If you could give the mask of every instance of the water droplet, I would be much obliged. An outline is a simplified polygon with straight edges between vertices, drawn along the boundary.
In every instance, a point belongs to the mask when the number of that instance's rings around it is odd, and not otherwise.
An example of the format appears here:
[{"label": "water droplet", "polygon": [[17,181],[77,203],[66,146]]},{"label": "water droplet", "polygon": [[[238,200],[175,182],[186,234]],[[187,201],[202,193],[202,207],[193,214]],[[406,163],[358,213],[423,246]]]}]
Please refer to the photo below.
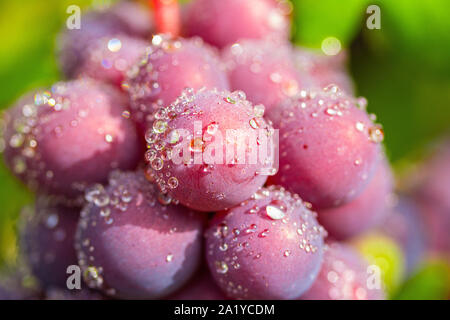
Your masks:
[{"label": "water droplet", "polygon": [[383,141],[384,137],[384,133],[381,127],[382,126],[376,125],[370,128],[369,129],[369,137],[371,141],[375,143],[379,143]]},{"label": "water droplet", "polygon": [[214,135],[217,131],[219,127],[217,123],[214,122],[210,123],[207,127],[207,133],[211,135]]},{"label": "water droplet", "polygon": [[163,161],[162,159],[157,157],[158,158],[154,158],[151,162],[151,166],[154,170],[158,171],[162,169],[163,167]]},{"label": "water droplet", "polygon": [[237,102],[231,97],[227,97],[223,100],[226,102],[231,104],[235,104]]},{"label": "water droplet", "polygon": [[265,110],[265,109],[264,105],[260,104],[256,105],[255,105],[253,109],[255,117],[263,117]]},{"label": "water droplet", "polygon": [[158,120],[153,123],[153,128],[154,132],[158,133],[162,133],[166,131],[168,125],[167,122],[166,122],[162,120]]},{"label": "water droplet", "polygon": [[113,142],[113,136],[109,134],[106,134],[105,136],[105,140],[108,144],[109,143]]},{"label": "water droplet", "polygon": [[285,214],[278,206],[272,205],[268,205],[266,208],[267,215],[272,219],[274,220],[278,220],[284,218]]},{"label": "water droplet", "polygon": [[259,237],[264,238],[269,234],[269,230],[268,229],[264,229],[259,235]]},{"label": "water droplet", "polygon": [[228,271],[228,266],[226,262],[222,261],[217,261],[215,262],[216,268],[216,272],[222,274],[226,274]]},{"label": "water droplet", "polygon": [[173,259],[173,254],[168,254],[166,257],[166,262],[171,262]]},{"label": "water droplet", "polygon": [[176,144],[180,139],[180,135],[178,131],[178,130],[175,129],[171,131],[170,132],[168,135],[168,140],[170,144]]},{"label": "water droplet", "polygon": [[108,50],[110,50],[112,52],[117,52],[121,49],[122,45],[121,41],[119,39],[115,38],[108,40],[108,46],[107,44]]},{"label": "water droplet", "polygon": [[259,127],[259,126],[258,122],[256,118],[252,118],[249,122],[250,126],[254,129],[260,128]]},{"label": "water droplet", "polygon": [[55,228],[58,224],[59,220],[59,216],[56,214],[49,214],[46,218],[45,223],[46,227],[50,229],[51,229]]},{"label": "water droplet", "polygon": [[357,130],[361,132],[363,131],[365,126],[364,125],[362,122],[357,122],[356,125],[355,124]]},{"label": "water droplet", "polygon": [[189,146],[190,151],[195,152],[203,152],[204,143],[202,139],[198,137],[196,138],[191,140]]},{"label": "water droplet", "polygon": [[167,182],[168,186],[172,189],[174,189],[178,187],[178,181],[176,177],[170,177]]}]

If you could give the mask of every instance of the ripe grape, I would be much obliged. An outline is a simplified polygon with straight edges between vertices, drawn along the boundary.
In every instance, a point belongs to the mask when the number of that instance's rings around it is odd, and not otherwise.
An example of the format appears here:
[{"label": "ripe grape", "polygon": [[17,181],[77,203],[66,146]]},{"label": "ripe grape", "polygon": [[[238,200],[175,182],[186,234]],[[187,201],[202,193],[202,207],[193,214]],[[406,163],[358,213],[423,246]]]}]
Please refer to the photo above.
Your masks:
[{"label": "ripe grape", "polygon": [[84,288],[80,289],[75,289],[71,290],[64,288],[49,288],[45,293],[45,300],[106,300],[106,297],[102,295],[98,292],[88,289]]},{"label": "ripe grape", "polygon": [[319,271],[322,261],[323,239],[325,235],[324,229],[317,223],[316,216],[297,195],[290,193],[279,187],[272,186],[266,189],[259,190],[249,199],[229,210],[218,213],[214,216],[206,233],[206,256],[209,267],[216,282],[229,297],[240,299],[292,299],[297,298],[311,286]]},{"label": "ripe grape", "polygon": [[319,220],[332,237],[338,240],[346,239],[365,232],[370,229],[376,227],[382,223],[392,210],[391,205],[393,186],[393,179],[390,167],[386,160],[382,160],[379,164],[374,176],[367,186],[358,197],[350,202],[338,207],[318,210]]},{"label": "ripe grape", "polygon": [[256,104],[262,104],[269,110],[278,106],[282,101],[299,93],[302,88],[310,87],[312,84],[308,75],[304,74],[300,75],[295,68],[292,52],[290,44],[267,40],[247,40],[232,45],[224,49],[223,54],[223,60],[227,67],[231,90],[241,90],[245,92],[249,100]]},{"label": "ripe grape", "polygon": [[[271,164],[266,166],[266,160],[270,159],[270,136],[274,133],[263,117],[264,109],[259,106],[254,106],[246,100],[243,92],[214,91],[201,90],[196,93],[189,88],[171,105],[156,112],[152,128],[147,131],[146,138],[149,148],[146,155],[150,180],[158,184],[160,190],[190,208],[201,211],[216,211],[232,207],[249,198],[258,188],[262,187],[272,170]],[[266,146],[264,142],[267,137],[268,152],[262,156],[262,148]]]},{"label": "ripe grape", "polygon": [[279,146],[280,150],[279,169],[278,173],[269,179],[269,184],[279,184],[291,191],[299,194],[303,199],[312,203],[314,208],[318,210],[324,208],[338,206],[350,201],[363,191],[375,171],[380,152],[380,143],[383,139],[383,132],[380,126],[373,123],[359,99],[352,98],[341,91],[335,86],[330,86],[320,90],[303,90],[295,97],[287,100],[277,108],[269,109],[266,117],[273,122],[273,126],[279,130]]},{"label": "ripe grape", "polygon": [[225,1],[221,0],[193,0],[186,10],[185,27],[187,35],[192,36],[199,36],[209,43],[219,47],[223,47],[245,38],[254,38],[258,39],[270,37],[284,39],[288,40],[290,24],[288,15],[292,9],[289,2],[276,0],[229,0]]},{"label": "ripe grape", "polygon": [[81,64],[77,69],[76,76],[86,76],[112,84],[120,88],[125,76],[127,70],[145,54],[148,44],[144,40],[123,35],[102,38],[94,42],[86,49],[85,58]]},{"label": "ripe grape", "polygon": [[97,289],[110,296],[127,299],[152,299],[167,296],[185,284],[195,272],[201,260],[202,237],[204,216],[180,206],[168,205],[165,196],[158,193],[155,186],[149,183],[142,172],[121,172],[115,171],[110,175],[109,186],[104,188],[100,185],[94,185],[86,191],[86,199],[90,203],[83,209],[76,237],[76,247],[78,254],[78,261],[83,273],[85,281],[90,288]]},{"label": "ripe grape", "polygon": [[392,212],[383,223],[380,227],[381,232],[393,238],[401,247],[405,256],[406,262],[406,271],[409,275],[414,271],[425,256],[426,242],[426,230],[421,215],[420,209],[414,201],[404,196],[400,196],[392,210]]},{"label": "ripe grape", "polygon": [[450,227],[450,141],[445,141],[438,144],[430,159],[425,163],[422,174],[423,176],[415,193],[419,207],[421,208],[422,217],[427,231],[429,243],[428,246],[431,251],[437,253],[450,253],[450,235],[448,231]]},{"label": "ripe grape", "polygon": [[114,88],[88,79],[80,79],[75,81],[57,83],[49,90],[43,90],[27,96],[6,114],[6,131],[4,136],[6,144],[4,152],[6,162],[13,172],[33,190],[47,191],[49,193],[60,194],[72,197],[80,194],[87,184],[106,181],[108,173],[114,168],[133,169],[141,157],[142,147],[134,125],[128,117],[126,97]]},{"label": "ripe grape", "polygon": [[341,51],[338,55],[332,56],[328,56],[320,52],[304,48],[295,47],[293,55],[296,68],[300,74],[300,76],[309,76],[314,84],[320,88],[323,88],[333,84],[337,85],[340,89],[350,94],[354,93],[354,85],[352,80],[348,73],[346,63],[347,65],[347,54],[345,51]]},{"label": "ripe grape", "polygon": [[36,300],[40,298],[40,294],[37,289],[33,286],[24,285],[24,274],[16,271],[10,272],[3,272],[0,276],[0,300]]},{"label": "ripe grape", "polygon": [[380,300],[384,299],[384,292],[381,288],[371,288],[370,274],[368,271],[368,264],[360,254],[349,246],[335,242],[332,242],[325,247],[324,252],[324,260],[320,272],[311,288],[300,298],[304,300]]},{"label": "ripe grape", "polygon": [[149,121],[153,120],[152,114],[159,108],[166,106],[174,101],[182,92],[187,87],[198,89],[205,87],[209,88],[228,89],[228,81],[223,67],[215,50],[204,44],[199,38],[187,39],[169,39],[157,34],[152,41],[152,46],[148,48],[147,53],[141,61],[129,70],[127,79],[123,85],[124,89],[128,91],[131,99],[131,105],[133,118],[142,128],[146,128]]},{"label": "ripe grape", "polygon": [[45,195],[39,195],[37,198],[33,214],[24,214],[24,225],[21,231],[21,247],[33,274],[38,280],[41,287],[48,288],[53,286],[58,287],[65,288],[68,275],[66,271],[69,266],[77,264],[77,259],[74,247],[74,238],[79,216],[80,207],[69,207],[57,203],[53,203],[53,199]]},{"label": "ripe grape", "polygon": [[57,52],[60,66],[65,76],[69,78],[73,78],[86,57],[86,48],[99,39],[105,37],[112,37],[120,34],[135,37],[145,38],[150,36],[153,29],[153,24],[148,9],[135,2],[121,1],[114,5],[103,10],[91,10],[82,15],[79,29],[64,29],[59,36],[57,42]]}]

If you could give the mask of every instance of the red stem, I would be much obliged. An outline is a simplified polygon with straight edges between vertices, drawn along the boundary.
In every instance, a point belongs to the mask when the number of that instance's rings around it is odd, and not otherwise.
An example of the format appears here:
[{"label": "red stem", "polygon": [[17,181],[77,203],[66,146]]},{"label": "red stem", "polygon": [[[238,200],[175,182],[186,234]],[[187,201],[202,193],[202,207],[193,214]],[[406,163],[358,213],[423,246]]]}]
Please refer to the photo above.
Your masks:
[{"label": "red stem", "polygon": [[156,28],[158,33],[170,34],[171,36],[176,37],[180,34],[180,14],[179,5],[177,0],[149,0],[150,6],[154,8],[154,13]]}]

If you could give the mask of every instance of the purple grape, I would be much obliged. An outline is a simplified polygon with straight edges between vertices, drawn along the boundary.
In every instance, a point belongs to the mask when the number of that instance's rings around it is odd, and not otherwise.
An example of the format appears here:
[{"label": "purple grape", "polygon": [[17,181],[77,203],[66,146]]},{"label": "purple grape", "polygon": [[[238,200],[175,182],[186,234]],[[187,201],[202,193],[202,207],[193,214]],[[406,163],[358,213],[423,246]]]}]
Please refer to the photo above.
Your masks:
[{"label": "purple grape", "polygon": [[428,244],[429,248],[432,252],[445,254],[450,252],[450,235],[448,231],[450,228],[450,139],[437,144],[436,149],[429,160],[424,165],[421,179],[419,186],[415,192],[418,204],[421,209],[422,217],[427,230],[429,243]]},{"label": "purple grape", "polygon": [[100,185],[96,185],[86,191],[86,199],[90,202],[83,210],[76,238],[76,246],[79,264],[82,269],[85,281],[90,288],[97,289],[110,296],[128,299],[152,299],[167,296],[185,284],[197,269],[201,259],[202,235],[204,216],[180,206],[169,205],[166,197],[158,193],[155,186],[149,183],[142,172],[126,173],[115,171],[110,175],[109,186],[105,189]]},{"label": "purple grape", "polygon": [[128,79],[123,85],[130,95],[131,99],[132,115],[141,128],[146,128],[149,121],[153,120],[152,115],[158,108],[166,106],[174,101],[182,92],[187,87],[195,89],[206,88],[228,89],[229,87],[224,69],[215,50],[204,44],[199,38],[170,40],[160,35],[155,35],[152,41],[152,46],[148,48],[146,56],[128,72]]},{"label": "purple grape", "polygon": [[332,56],[328,56],[318,51],[314,51],[306,48],[295,47],[293,55],[294,57],[294,63],[301,77],[307,75],[316,86],[323,88],[333,84],[337,85],[342,90],[350,94],[354,94],[354,85],[352,80],[348,73],[346,63],[347,65],[347,52],[341,51],[338,55]]},{"label": "purple grape", "polygon": [[[232,207],[247,199],[264,184],[272,167],[265,164],[265,160],[270,159],[270,140],[263,144],[263,139],[273,134],[273,130],[262,117],[264,109],[253,105],[246,100],[244,92],[212,91],[201,90],[196,93],[187,89],[172,105],[160,109],[155,115],[156,120],[146,134],[148,149],[146,154],[150,179],[157,184],[161,190],[184,205],[195,210],[208,212],[221,210]],[[262,157],[258,145],[258,141],[266,147],[267,153]],[[241,139],[233,139],[231,135],[232,129]],[[237,150],[244,150],[244,154]],[[254,139],[249,138],[254,134]],[[262,171],[268,169],[267,173]]]},{"label": "purple grape", "polygon": [[295,68],[291,47],[288,43],[266,40],[245,40],[225,48],[223,54],[223,60],[227,67],[230,84],[232,90],[241,90],[245,92],[249,100],[256,104],[262,104],[269,110],[279,105],[282,101],[299,93],[302,88],[310,87],[312,84],[307,74],[300,75]]},{"label": "purple grape", "polygon": [[86,57],[85,53],[87,48],[98,39],[106,37],[112,37],[120,34],[135,37],[146,38],[151,35],[153,28],[153,24],[148,9],[137,3],[126,1],[121,1],[116,4],[104,10],[92,10],[82,15],[80,29],[66,29],[59,35],[57,43],[57,49],[61,68],[66,77],[71,78],[77,73],[77,69],[82,65]]},{"label": "purple grape", "polygon": [[206,256],[209,267],[216,282],[229,297],[240,299],[292,299],[297,298],[311,286],[319,271],[322,261],[323,239],[325,235],[324,229],[317,223],[316,216],[298,196],[290,193],[279,187],[272,186],[255,193],[250,199],[227,211],[215,214],[206,233]]},{"label": "purple grape", "polygon": [[221,0],[195,0],[191,2],[186,11],[185,24],[186,33],[190,36],[199,36],[209,43],[219,47],[223,47],[245,38],[254,38],[258,39],[270,37],[287,40],[289,36],[289,32],[290,24],[288,15],[292,9],[288,1],[268,0],[229,0],[225,1]]},{"label": "purple grape", "polygon": [[174,294],[167,299],[172,300],[226,300],[227,298],[217,286],[214,281],[210,274],[209,270],[202,269],[187,285]]},{"label": "purple grape", "polygon": [[33,275],[37,278],[41,287],[48,288],[52,286],[65,288],[67,279],[69,275],[65,272],[70,265],[77,265],[77,258],[74,246],[74,238],[79,216],[80,208],[76,207],[69,207],[60,204],[54,203],[53,199],[43,195],[39,195],[36,200],[35,209],[32,215],[24,215],[24,225],[21,231],[21,246]]},{"label": "purple grape", "polygon": [[0,276],[0,300],[36,300],[40,298],[40,294],[38,290],[32,286],[24,285],[24,275],[19,272],[14,271],[13,273],[8,272],[5,274],[2,273]]},{"label": "purple grape", "polygon": [[108,173],[113,169],[134,169],[141,157],[142,146],[133,123],[128,117],[126,97],[113,88],[88,79],[81,79],[73,81],[56,83],[49,91],[39,91],[22,99],[16,106],[6,114],[6,131],[4,136],[6,144],[4,154],[6,163],[13,172],[33,190],[45,191],[49,193],[60,194],[72,197],[80,194],[86,184],[106,181]]},{"label": "purple grape", "polygon": [[372,289],[368,288],[369,273],[367,271],[368,265],[364,258],[350,247],[346,245],[337,243],[332,243],[325,247],[324,254],[324,260],[319,274],[313,285],[305,294],[301,296],[301,300],[383,300],[385,295],[382,289]]},{"label": "purple grape", "polygon": [[391,209],[390,202],[392,198],[393,188],[393,179],[390,167],[386,160],[382,160],[379,164],[374,176],[367,186],[358,197],[350,202],[338,207],[318,210],[319,220],[320,222],[334,239],[341,240],[349,238],[365,232],[370,229],[378,226],[385,220]]},{"label": "purple grape", "polygon": [[82,63],[77,69],[76,76],[86,76],[112,84],[120,88],[128,69],[133,65],[145,54],[148,43],[142,39],[129,37],[124,35],[118,35],[113,37],[105,37],[94,42],[86,49],[85,58]]},{"label": "purple grape", "polygon": [[380,152],[380,143],[383,139],[383,132],[380,126],[373,123],[360,101],[347,95],[333,85],[322,90],[301,91],[296,97],[287,100],[277,108],[269,109],[266,117],[273,122],[273,126],[279,130],[279,146],[280,150],[279,171],[275,176],[269,178],[269,183],[282,185],[291,191],[299,194],[304,200],[312,203],[315,210],[341,205],[350,201],[363,191],[375,171]]},{"label": "purple grape", "polygon": [[79,289],[81,290],[76,289],[72,290],[59,288],[49,288],[45,293],[45,300],[106,300],[107,298],[98,292],[88,289]]},{"label": "purple grape", "polygon": [[405,256],[407,273],[410,274],[414,271],[425,256],[426,244],[426,231],[420,213],[420,209],[414,201],[404,196],[400,196],[392,210],[392,214],[389,215],[380,228],[382,232],[394,239],[402,248]]}]

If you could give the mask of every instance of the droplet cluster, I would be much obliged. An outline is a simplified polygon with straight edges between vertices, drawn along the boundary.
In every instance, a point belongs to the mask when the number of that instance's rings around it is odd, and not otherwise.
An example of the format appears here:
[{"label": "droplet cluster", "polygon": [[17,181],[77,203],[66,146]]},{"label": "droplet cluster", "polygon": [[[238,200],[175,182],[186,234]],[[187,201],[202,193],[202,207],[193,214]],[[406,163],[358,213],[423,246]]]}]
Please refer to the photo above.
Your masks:
[{"label": "droplet cluster", "polygon": [[[199,90],[196,94],[193,89],[186,89],[176,101],[168,106],[160,108],[154,115],[155,119],[145,135],[148,149],[145,156],[148,163],[146,173],[149,180],[157,185],[161,192],[187,206],[197,210],[206,211],[212,211],[221,210],[235,205],[246,199],[260,187],[264,184],[267,177],[258,173],[264,166],[264,161],[257,161],[251,164],[246,154],[242,155],[236,152],[233,159],[227,159],[227,130],[243,130],[243,135],[249,133],[261,134],[270,137],[274,134],[273,130],[263,117],[264,107],[260,105],[253,106],[246,98],[242,91],[233,92],[212,90]],[[247,154],[253,149],[258,147],[257,138],[253,146],[247,140],[242,143]],[[209,151],[213,154],[223,154],[209,161],[207,157]],[[219,132],[223,140],[217,140]],[[200,127],[196,129],[196,121]]]},{"label": "droplet cluster", "polygon": [[54,286],[65,287],[67,277],[66,270],[68,266],[75,265],[77,261],[76,254],[73,245],[80,207],[70,207],[56,203],[53,198],[42,195],[38,195],[34,209],[33,211],[22,211],[20,234],[20,240],[22,252],[33,274],[37,278],[41,288],[48,288]]},{"label": "droplet cluster", "polygon": [[102,185],[94,185],[86,190],[85,198],[88,203],[81,212],[75,245],[78,255],[78,263],[82,269],[85,282],[91,288],[98,289],[107,295],[123,298],[149,299],[167,295],[183,285],[195,271],[201,258],[203,216],[183,207],[174,205],[159,196],[157,188],[148,182],[143,172],[125,172],[115,171],[110,175],[109,184],[105,189]]},{"label": "droplet cluster", "polygon": [[18,102],[16,106],[5,114],[5,121],[3,138],[5,159],[12,172],[28,185],[33,190],[39,189],[56,194],[72,196],[80,193],[87,184],[95,182],[104,182],[110,170],[117,168],[130,169],[135,167],[139,159],[140,145],[134,124],[121,115],[127,105],[125,97],[113,88],[89,79],[81,79],[68,82],[60,82],[54,85],[48,90],[42,90],[26,96]]},{"label": "droplet cluster", "polygon": [[182,39],[171,39],[163,35],[154,35],[151,44],[146,50],[142,58],[132,67],[127,72],[127,79],[122,85],[123,89],[127,91],[130,97],[133,118],[143,127],[147,129],[147,123],[154,119],[153,115],[158,108],[164,107],[173,102],[182,92],[187,87],[198,89],[205,87],[209,88],[228,89],[228,82],[222,65],[218,58],[217,52],[212,48],[204,44],[200,38]]},{"label": "droplet cluster", "polygon": [[292,5],[289,1],[281,0],[248,0],[244,1],[238,0],[230,0],[226,1],[218,0],[194,0],[188,6],[186,12],[185,26],[188,36],[201,36],[205,41],[214,45],[220,48],[245,38],[253,39],[276,38],[287,39],[289,35],[290,24],[288,15],[292,12]]}]

